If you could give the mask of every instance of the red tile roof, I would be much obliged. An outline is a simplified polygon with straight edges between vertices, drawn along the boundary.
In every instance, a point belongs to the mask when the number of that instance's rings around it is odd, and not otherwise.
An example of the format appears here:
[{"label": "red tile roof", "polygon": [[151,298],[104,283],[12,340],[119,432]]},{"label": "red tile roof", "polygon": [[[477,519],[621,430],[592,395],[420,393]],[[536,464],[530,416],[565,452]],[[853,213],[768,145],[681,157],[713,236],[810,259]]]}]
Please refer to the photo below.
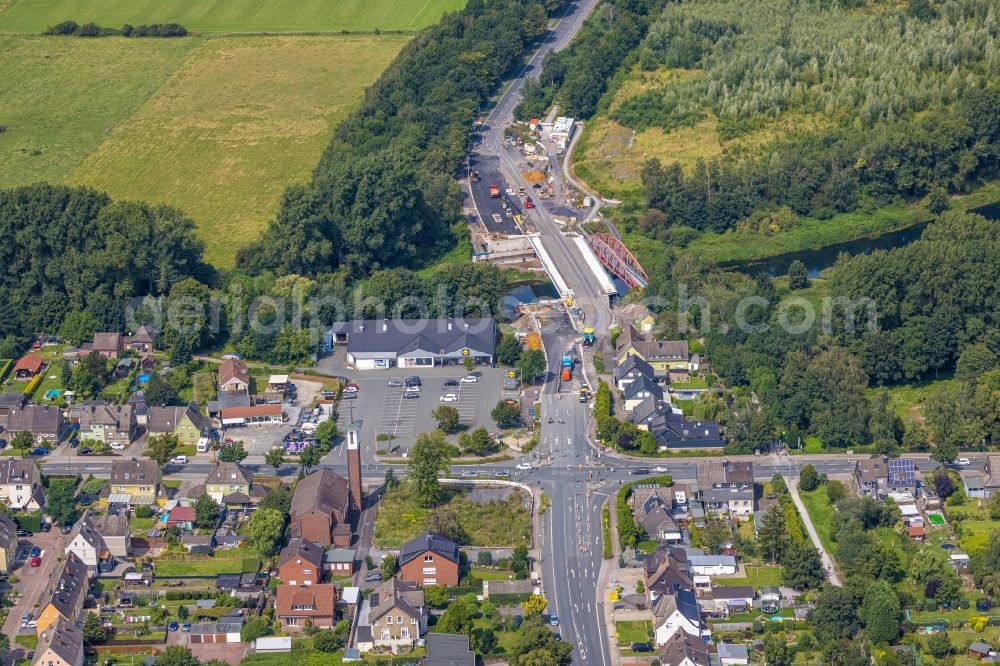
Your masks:
[{"label": "red tile roof", "polygon": [[14,366],[14,372],[25,370],[31,372],[32,374],[36,374],[40,371],[43,364],[43,360],[42,357],[34,354],[29,354],[20,358]]},{"label": "red tile roof", "polygon": [[[275,614],[280,617],[324,617],[333,616],[337,597],[335,584],[321,584],[302,587],[286,584],[278,585],[275,606]],[[313,610],[302,610],[301,607],[311,607]]]},{"label": "red tile roof", "polygon": [[171,511],[168,518],[168,522],[193,522],[196,518],[196,512],[194,508],[189,506],[176,506]]},{"label": "red tile roof", "polygon": [[282,415],[282,409],[280,404],[268,404],[264,405],[259,405],[248,407],[235,407],[222,410],[222,419],[260,417],[269,416],[273,417]]}]

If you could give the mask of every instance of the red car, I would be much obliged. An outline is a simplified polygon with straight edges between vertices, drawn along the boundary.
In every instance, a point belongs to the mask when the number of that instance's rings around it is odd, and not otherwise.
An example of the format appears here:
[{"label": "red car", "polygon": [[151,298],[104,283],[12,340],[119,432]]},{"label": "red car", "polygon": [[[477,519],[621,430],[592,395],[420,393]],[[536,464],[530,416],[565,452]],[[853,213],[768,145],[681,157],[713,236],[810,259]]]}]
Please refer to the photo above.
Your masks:
[{"label": "red car", "polygon": [[41,563],[41,557],[39,556],[35,556],[31,558],[30,565],[32,567],[39,567]]},{"label": "red car", "polygon": [[534,204],[531,198],[529,196],[525,201],[525,208],[528,209],[532,209],[534,208]]}]

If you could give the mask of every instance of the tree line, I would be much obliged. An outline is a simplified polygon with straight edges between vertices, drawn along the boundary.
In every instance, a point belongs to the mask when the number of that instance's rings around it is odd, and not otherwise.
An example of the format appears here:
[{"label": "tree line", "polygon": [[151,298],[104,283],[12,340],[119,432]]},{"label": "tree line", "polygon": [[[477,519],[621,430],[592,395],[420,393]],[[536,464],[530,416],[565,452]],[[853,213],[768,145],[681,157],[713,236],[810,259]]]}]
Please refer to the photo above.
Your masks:
[{"label": "tree line", "polygon": [[461,197],[455,178],[469,148],[472,123],[507,72],[520,65],[528,47],[547,30],[547,14],[561,4],[554,0],[504,0],[495,2],[471,1],[464,9],[447,15],[437,24],[419,32],[368,91],[360,107],[336,128],[308,185],[294,186],[285,191],[278,214],[260,241],[240,252],[236,264],[253,275],[268,270],[312,276],[344,266],[354,275],[366,275],[383,268],[426,265],[453,243],[449,225],[460,219]]},{"label": "tree line", "polygon": [[98,37],[107,36],[144,37],[183,37],[189,35],[188,30],[181,25],[176,23],[154,24],[134,26],[126,23],[119,29],[102,27],[90,22],[81,25],[73,21],[64,21],[43,30],[42,35],[57,36]]}]

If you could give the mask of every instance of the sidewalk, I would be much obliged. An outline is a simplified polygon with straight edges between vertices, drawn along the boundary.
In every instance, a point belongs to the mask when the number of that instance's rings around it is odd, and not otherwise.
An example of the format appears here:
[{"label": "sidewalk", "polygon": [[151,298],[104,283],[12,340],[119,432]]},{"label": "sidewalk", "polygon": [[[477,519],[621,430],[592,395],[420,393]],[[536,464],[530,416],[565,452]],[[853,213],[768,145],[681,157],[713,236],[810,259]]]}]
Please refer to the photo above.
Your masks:
[{"label": "sidewalk", "polygon": [[838,587],[842,587],[843,583],[836,563],[830,554],[825,551],[821,541],[813,525],[811,518],[798,493],[797,482],[789,475],[784,475],[786,486],[801,517],[812,542],[820,553],[828,577],[831,584]]}]

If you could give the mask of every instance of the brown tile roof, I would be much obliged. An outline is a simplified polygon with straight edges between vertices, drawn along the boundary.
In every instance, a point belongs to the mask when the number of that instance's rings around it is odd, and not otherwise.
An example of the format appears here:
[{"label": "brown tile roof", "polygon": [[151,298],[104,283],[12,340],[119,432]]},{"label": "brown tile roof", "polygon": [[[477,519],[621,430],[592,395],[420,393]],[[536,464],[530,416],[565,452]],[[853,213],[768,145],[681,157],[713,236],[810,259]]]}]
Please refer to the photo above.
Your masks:
[{"label": "brown tile roof", "polygon": [[710,661],[708,646],[701,638],[692,636],[682,629],[678,629],[660,648],[660,664],[679,664],[684,663],[685,657],[698,666],[708,666]]},{"label": "brown tile roof", "polygon": [[321,584],[302,587],[284,584],[278,586],[276,593],[275,614],[280,617],[320,617],[333,616],[337,597],[335,585],[331,584]]},{"label": "brown tile roof", "polygon": [[120,350],[122,345],[122,334],[115,332],[99,332],[94,334],[92,345],[93,352],[116,352]]},{"label": "brown tile roof", "polygon": [[18,410],[12,410],[8,416],[7,431],[12,433],[27,432],[37,435],[53,434],[58,436],[62,419],[61,411],[57,407],[29,404]]},{"label": "brown tile roof", "polygon": [[391,610],[396,609],[403,611],[412,618],[420,618],[424,611],[424,594],[416,583],[395,578],[383,582],[369,595],[370,609],[369,620],[373,622],[381,617]]},{"label": "brown tile roof", "polygon": [[249,383],[249,374],[248,367],[242,362],[236,359],[226,359],[220,364],[219,371],[219,385],[224,386],[234,378],[244,383]]},{"label": "brown tile roof", "polygon": [[349,506],[349,496],[348,483],[344,478],[329,470],[323,469],[313,472],[297,483],[291,504],[290,513],[293,518],[298,514],[314,510],[332,516],[335,511],[346,513]]},{"label": "brown tile roof", "polygon": [[204,430],[211,427],[211,423],[209,419],[200,413],[196,404],[192,402],[185,407],[169,406],[149,406],[147,417],[147,431],[153,434],[174,433],[178,424],[186,415],[199,430]]},{"label": "brown tile roof", "polygon": [[886,463],[882,457],[865,459],[858,461],[858,473],[863,483],[876,483],[879,479],[886,480],[888,477],[888,468]]},{"label": "brown tile roof", "polygon": [[33,374],[37,374],[41,369],[43,364],[43,360],[41,356],[34,354],[27,354],[18,360],[13,369],[15,373],[19,371],[24,370],[31,372]]}]

